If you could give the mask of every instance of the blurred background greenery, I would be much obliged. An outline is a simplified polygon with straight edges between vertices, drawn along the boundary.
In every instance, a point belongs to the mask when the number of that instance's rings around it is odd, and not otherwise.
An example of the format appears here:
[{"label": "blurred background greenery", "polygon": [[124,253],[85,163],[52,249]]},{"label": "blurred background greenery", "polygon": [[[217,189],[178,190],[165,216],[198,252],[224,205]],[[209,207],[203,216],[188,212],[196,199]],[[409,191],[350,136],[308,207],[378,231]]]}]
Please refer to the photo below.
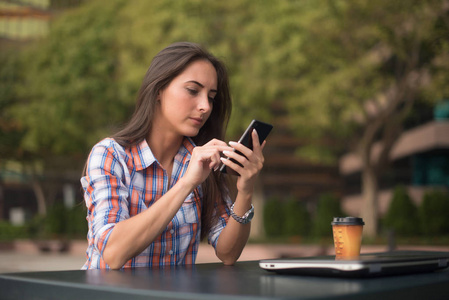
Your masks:
[{"label": "blurred background greenery", "polygon": [[[331,234],[330,223],[333,217],[348,214],[362,216],[366,223],[365,234],[374,241],[387,230],[404,237],[440,237],[446,243],[448,234],[449,144],[448,140],[449,94],[449,2],[445,0],[376,1],[362,0],[281,0],[277,1],[229,0],[225,1],[113,0],[106,1],[56,0],[0,1],[0,241],[21,238],[84,238],[87,227],[79,182],[83,165],[92,146],[122,125],[132,113],[137,90],[153,56],[171,42],[188,41],[200,43],[225,62],[229,69],[233,100],[233,111],[228,132],[228,139],[237,138],[253,117],[276,125],[266,150],[266,166],[260,178],[259,220],[256,239],[277,238],[282,241],[317,241]],[[424,138],[415,136],[406,151],[399,151],[404,143],[401,139],[417,128],[435,135],[435,139],[421,147],[417,147]],[[347,170],[346,164],[353,156],[358,167]],[[353,195],[360,195],[357,201],[351,201]]]}]

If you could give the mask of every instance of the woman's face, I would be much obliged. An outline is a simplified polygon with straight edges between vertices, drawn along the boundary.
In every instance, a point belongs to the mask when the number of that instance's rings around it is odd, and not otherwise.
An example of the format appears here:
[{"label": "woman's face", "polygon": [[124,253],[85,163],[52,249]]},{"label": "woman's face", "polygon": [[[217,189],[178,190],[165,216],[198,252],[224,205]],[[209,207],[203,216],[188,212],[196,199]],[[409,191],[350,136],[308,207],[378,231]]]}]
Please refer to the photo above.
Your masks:
[{"label": "woman's face", "polygon": [[169,85],[159,93],[160,106],[158,104],[154,122],[156,126],[157,130],[162,130],[169,134],[193,137],[197,135],[199,131],[211,114],[213,107],[213,100],[217,93],[217,74],[213,65],[207,60],[198,60],[189,64],[185,70],[171,81]]}]

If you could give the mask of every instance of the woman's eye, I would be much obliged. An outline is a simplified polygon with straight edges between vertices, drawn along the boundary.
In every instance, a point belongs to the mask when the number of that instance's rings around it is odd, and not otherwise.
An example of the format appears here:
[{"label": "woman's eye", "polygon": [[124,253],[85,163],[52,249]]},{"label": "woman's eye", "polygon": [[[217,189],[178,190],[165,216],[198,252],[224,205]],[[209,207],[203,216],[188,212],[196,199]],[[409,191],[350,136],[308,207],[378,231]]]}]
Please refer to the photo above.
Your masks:
[{"label": "woman's eye", "polygon": [[194,89],[187,88],[187,91],[192,95],[197,95],[198,93],[198,91]]}]

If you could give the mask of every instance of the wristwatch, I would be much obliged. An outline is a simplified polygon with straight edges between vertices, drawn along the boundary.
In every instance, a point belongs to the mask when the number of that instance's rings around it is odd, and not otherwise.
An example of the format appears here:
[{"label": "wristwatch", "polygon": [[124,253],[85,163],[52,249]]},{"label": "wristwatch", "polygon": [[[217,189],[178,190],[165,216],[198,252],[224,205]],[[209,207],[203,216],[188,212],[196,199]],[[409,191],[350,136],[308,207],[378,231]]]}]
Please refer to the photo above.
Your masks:
[{"label": "wristwatch", "polygon": [[254,207],[251,203],[251,208],[241,217],[237,216],[234,211],[234,207],[235,203],[231,205],[231,216],[238,222],[242,224],[245,224],[250,223],[254,215]]}]

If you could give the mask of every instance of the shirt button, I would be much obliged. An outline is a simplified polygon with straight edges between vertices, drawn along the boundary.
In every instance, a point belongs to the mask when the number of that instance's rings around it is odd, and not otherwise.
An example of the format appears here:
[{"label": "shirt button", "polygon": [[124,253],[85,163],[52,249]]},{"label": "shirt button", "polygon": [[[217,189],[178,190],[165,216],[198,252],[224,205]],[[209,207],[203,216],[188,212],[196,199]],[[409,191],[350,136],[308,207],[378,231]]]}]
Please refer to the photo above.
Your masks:
[{"label": "shirt button", "polygon": [[173,254],[173,250],[170,250],[169,253],[171,256]]},{"label": "shirt button", "polygon": [[174,232],[174,230],[172,228],[170,231],[170,234],[173,234]]}]

